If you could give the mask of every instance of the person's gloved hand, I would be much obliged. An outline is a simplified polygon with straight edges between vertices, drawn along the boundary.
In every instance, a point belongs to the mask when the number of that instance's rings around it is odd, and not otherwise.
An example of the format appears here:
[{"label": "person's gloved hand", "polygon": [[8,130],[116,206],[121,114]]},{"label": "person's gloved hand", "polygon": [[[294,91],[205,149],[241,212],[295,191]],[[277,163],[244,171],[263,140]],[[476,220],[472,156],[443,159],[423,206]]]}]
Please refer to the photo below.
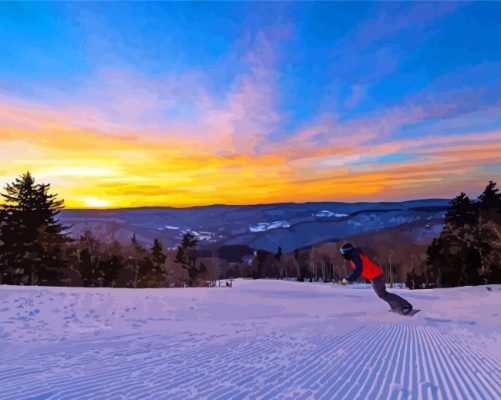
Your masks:
[{"label": "person's gloved hand", "polygon": [[342,283],[340,284],[344,286],[350,283],[347,279],[343,278],[341,282]]}]

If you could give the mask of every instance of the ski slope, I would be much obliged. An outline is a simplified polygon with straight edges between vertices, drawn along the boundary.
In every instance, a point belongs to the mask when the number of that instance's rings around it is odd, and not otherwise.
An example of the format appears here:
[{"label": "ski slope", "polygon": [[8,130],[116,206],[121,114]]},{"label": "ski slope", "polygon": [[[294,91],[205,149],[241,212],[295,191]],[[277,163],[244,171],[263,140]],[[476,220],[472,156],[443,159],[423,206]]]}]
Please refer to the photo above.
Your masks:
[{"label": "ski slope", "polygon": [[58,288],[0,286],[0,399],[341,399],[501,399],[501,286],[479,287],[413,291],[393,289],[423,311],[411,318],[387,312],[387,305],[378,299],[368,286],[339,287],[331,284],[260,280],[237,280],[231,288],[148,289]]}]

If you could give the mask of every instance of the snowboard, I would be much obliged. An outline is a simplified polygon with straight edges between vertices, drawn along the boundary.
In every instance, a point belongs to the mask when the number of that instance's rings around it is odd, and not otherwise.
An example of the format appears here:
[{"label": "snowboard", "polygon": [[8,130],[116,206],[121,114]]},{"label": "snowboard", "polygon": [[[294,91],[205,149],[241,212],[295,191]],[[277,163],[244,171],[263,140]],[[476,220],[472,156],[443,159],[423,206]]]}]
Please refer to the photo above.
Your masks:
[{"label": "snowboard", "polygon": [[410,313],[406,314],[404,314],[400,312],[397,310],[389,310],[387,311],[391,312],[404,316],[413,316],[422,310],[413,309]]}]

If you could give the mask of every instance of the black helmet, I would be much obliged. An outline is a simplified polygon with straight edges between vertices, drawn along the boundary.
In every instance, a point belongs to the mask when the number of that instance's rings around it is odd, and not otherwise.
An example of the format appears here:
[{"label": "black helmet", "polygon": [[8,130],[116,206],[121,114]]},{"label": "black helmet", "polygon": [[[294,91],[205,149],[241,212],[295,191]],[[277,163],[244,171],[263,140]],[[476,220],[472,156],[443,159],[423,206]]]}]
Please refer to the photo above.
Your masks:
[{"label": "black helmet", "polygon": [[355,249],[354,245],[351,243],[347,242],[343,244],[340,249],[340,253],[344,256],[349,256]]}]

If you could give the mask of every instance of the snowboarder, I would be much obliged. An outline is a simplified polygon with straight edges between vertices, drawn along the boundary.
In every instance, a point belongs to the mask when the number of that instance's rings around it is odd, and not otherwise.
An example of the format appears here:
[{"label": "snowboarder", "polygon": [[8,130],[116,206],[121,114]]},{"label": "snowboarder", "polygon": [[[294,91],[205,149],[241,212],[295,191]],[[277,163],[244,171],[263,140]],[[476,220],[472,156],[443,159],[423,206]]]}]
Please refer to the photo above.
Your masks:
[{"label": "snowboarder", "polygon": [[356,280],[360,275],[371,281],[372,286],[378,297],[387,302],[390,306],[392,311],[406,315],[410,315],[412,312],[412,305],[404,299],[397,295],[386,291],[385,278],[382,269],[367,257],[359,247],[355,248],[352,243],[346,242],[340,248],[340,252],[344,258],[350,262],[351,266],[354,270],[349,276],[341,281],[341,285],[346,285]]}]

